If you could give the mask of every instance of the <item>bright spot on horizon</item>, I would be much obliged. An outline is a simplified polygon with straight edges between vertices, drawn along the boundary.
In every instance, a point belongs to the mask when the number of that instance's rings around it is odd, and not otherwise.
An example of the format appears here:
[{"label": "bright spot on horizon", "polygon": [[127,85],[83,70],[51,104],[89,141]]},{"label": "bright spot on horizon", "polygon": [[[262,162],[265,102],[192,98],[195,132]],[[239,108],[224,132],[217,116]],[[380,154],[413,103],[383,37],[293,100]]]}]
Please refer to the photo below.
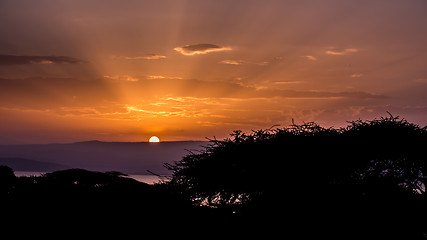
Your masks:
[{"label": "bright spot on horizon", "polygon": [[160,142],[160,139],[156,136],[152,136],[149,140],[150,143],[153,143]]}]

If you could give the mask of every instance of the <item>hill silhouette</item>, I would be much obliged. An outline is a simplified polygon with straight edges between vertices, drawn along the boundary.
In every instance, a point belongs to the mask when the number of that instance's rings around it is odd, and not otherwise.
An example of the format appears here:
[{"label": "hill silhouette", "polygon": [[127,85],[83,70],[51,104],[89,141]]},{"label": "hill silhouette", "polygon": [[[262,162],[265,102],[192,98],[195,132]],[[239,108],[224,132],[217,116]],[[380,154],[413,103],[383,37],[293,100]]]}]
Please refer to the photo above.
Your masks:
[{"label": "hill silhouette", "polygon": [[[118,171],[130,174],[147,174],[147,170],[163,175],[170,174],[161,164],[179,159],[187,154],[186,149],[201,149],[200,145],[206,144],[206,141],[184,141],[152,143],[144,142],[112,142],[88,141],[84,142],[57,144],[37,144],[15,145],[0,145],[0,158],[16,158],[32,160],[45,163],[47,165],[37,165],[28,164],[20,165],[20,169],[25,167],[27,171],[36,171],[47,172],[64,169],[63,167],[53,168],[47,164],[69,166],[66,168],[77,168],[103,172],[110,171]],[[10,162],[3,165],[14,164]],[[20,170],[12,168],[16,171]]]},{"label": "hill silhouette", "polygon": [[39,177],[15,177],[11,168],[0,166],[0,193],[3,204],[21,212],[49,216],[54,225],[58,219],[78,219],[87,224],[96,223],[102,226],[119,226],[135,224],[133,216],[143,216],[156,219],[175,219],[172,225],[181,227],[181,230],[190,230],[202,223],[211,230],[233,229],[240,233],[248,233],[267,228],[276,234],[281,233],[283,237],[345,239],[425,239],[427,235],[427,196],[426,192],[427,176],[427,129],[390,115],[391,116],[370,121],[355,120],[343,129],[324,128],[312,122],[283,128],[256,130],[250,133],[235,131],[225,140],[212,139],[202,150],[190,152],[179,161],[165,163],[165,167],[174,174],[159,184],[151,185],[138,182],[119,172],[96,172],[80,169],[71,169],[49,173]]},{"label": "hill silhouette", "polygon": [[15,171],[32,171],[47,172],[66,169],[70,167],[60,164],[43,162],[29,159],[21,158],[0,158],[0,165],[5,165],[10,167]]}]

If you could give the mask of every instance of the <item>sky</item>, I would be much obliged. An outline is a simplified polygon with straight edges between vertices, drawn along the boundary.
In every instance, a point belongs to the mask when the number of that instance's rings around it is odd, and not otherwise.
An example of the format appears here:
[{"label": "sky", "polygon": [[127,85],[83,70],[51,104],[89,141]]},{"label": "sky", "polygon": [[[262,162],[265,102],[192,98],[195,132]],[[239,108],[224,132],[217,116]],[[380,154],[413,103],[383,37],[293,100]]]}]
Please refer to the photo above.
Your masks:
[{"label": "sky", "polygon": [[89,0],[0,0],[0,144],[70,142],[91,140],[112,141],[146,141],[154,134],[164,141],[223,139],[234,130],[250,131],[274,126],[287,127],[292,123],[315,122],[325,127],[344,127],[352,120],[371,120],[392,114],[424,127],[427,123],[427,0],[282,0],[278,1],[270,0]]}]

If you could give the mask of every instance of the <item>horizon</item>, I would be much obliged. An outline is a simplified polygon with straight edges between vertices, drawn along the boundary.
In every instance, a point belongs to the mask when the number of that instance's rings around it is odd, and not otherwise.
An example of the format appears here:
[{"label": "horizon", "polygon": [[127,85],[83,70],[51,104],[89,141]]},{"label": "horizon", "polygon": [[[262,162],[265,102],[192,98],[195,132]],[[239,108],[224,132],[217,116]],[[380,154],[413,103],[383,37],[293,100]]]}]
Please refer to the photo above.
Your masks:
[{"label": "horizon", "polygon": [[0,1],[0,81],[0,145],[64,143],[72,143],[98,140],[104,142],[145,142],[152,136],[158,136],[161,142],[182,141],[204,141],[208,138],[225,139],[235,130],[246,132],[278,125],[287,126],[293,123],[314,122],[325,128],[347,126],[347,121],[377,119],[390,113],[422,126],[427,126],[427,34],[425,30],[427,2],[419,0],[397,1],[380,0],[376,1],[336,0],[279,1],[243,0],[221,1],[214,0],[116,1],[105,0],[41,1]]},{"label": "horizon", "polygon": [[57,142],[37,143],[26,143],[8,144],[4,144],[0,143],[0,146],[17,145],[41,145],[60,144],[65,144],[63,145],[70,144],[76,144],[95,143],[146,143],[153,144],[170,143],[174,143],[193,142],[209,142],[209,140],[187,140],[167,141],[154,142],[144,141],[133,141],[129,142],[123,141],[108,141],[92,140],[88,140],[86,141],[66,142]]}]

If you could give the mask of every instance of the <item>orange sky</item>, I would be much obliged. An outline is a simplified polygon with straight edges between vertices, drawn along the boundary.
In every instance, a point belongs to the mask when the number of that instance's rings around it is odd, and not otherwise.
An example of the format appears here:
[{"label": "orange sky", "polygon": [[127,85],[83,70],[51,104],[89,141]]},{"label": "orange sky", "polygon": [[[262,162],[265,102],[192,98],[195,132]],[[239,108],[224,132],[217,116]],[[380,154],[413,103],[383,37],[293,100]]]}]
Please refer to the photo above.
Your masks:
[{"label": "orange sky", "polygon": [[105,141],[147,141],[150,136],[157,135],[162,140],[203,140],[207,137],[225,138],[232,130],[240,129],[246,131],[280,125],[286,128],[294,117],[296,123],[312,120],[326,127],[347,125],[346,120],[371,119],[387,115],[387,111],[423,126],[427,125],[427,3],[423,0],[352,0],[348,1],[334,0],[271,1],[259,0],[212,0],[112,1],[102,0],[83,1],[20,0],[0,2],[0,144],[21,143],[71,142],[97,139]]}]

